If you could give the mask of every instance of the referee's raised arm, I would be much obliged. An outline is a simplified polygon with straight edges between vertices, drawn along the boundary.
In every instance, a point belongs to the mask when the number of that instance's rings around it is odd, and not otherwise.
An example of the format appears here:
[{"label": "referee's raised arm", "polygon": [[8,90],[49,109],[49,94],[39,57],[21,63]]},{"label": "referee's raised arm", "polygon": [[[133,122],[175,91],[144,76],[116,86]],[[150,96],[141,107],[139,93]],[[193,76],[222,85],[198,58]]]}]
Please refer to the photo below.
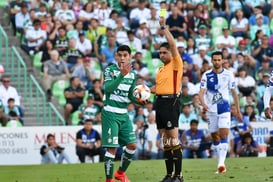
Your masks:
[{"label": "referee's raised arm", "polygon": [[166,21],[164,17],[160,17],[159,23],[161,27],[160,26],[161,30],[163,30],[168,43],[170,48],[170,51],[172,55],[172,57],[177,57],[175,56],[179,55],[176,45],[176,43],[170,31],[169,30],[168,26],[166,25]]}]

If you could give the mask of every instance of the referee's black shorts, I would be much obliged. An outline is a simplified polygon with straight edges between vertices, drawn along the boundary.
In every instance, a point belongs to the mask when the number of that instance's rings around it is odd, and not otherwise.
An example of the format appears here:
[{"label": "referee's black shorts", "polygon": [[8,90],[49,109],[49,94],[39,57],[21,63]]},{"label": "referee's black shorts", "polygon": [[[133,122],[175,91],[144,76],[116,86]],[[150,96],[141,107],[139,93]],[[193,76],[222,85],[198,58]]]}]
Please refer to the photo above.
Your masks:
[{"label": "referee's black shorts", "polygon": [[166,129],[168,130],[178,127],[178,121],[180,113],[179,108],[180,108],[179,97],[166,98],[158,96],[157,95],[155,105],[156,113],[156,117],[157,129]]}]

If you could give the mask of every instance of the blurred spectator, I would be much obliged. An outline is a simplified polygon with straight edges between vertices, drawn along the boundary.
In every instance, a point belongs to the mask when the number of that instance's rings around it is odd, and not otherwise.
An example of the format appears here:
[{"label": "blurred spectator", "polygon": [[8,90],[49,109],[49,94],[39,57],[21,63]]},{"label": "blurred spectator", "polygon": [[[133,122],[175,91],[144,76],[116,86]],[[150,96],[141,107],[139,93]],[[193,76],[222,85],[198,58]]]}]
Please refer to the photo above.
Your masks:
[{"label": "blurred spectator", "polygon": [[238,46],[236,48],[236,53],[235,51],[236,54],[241,53],[244,55],[245,54],[250,54],[250,51],[248,45],[248,41],[246,39],[242,39],[238,42]]},{"label": "blurred spectator", "polygon": [[197,88],[193,83],[189,81],[189,77],[187,75],[183,75],[182,78],[182,85],[187,85],[188,89],[188,91],[189,95],[193,95],[199,92],[198,89],[199,91],[199,87]]},{"label": "blurred spectator", "polygon": [[205,45],[207,49],[207,51],[211,51],[214,50],[214,47],[211,36],[210,37],[207,33],[207,26],[203,24],[199,26],[198,31],[195,37],[194,36],[195,44],[198,47],[202,45]]},{"label": "blurred spectator", "polygon": [[195,113],[191,112],[191,103],[184,103],[186,104],[182,105],[182,111],[179,116],[179,124],[188,123],[189,123],[193,120],[197,120],[197,115]]},{"label": "blurred spectator", "polygon": [[[258,14],[262,14],[262,7],[258,5],[257,7],[256,5],[253,9],[253,13],[249,18],[249,25],[252,26],[257,24],[256,18]],[[270,22],[269,18],[267,16],[263,16],[263,24],[269,24]]]},{"label": "blurred spectator", "polygon": [[157,159],[157,148],[156,144],[157,136],[158,132],[155,118],[155,112],[150,112],[147,117],[148,129],[147,129],[150,134],[152,144],[151,155],[150,154],[151,158],[152,159]]},{"label": "blurred spectator", "polygon": [[162,43],[167,42],[167,41],[164,35],[164,31],[159,28],[158,30],[157,28],[157,32],[154,36],[153,34],[152,43],[152,44],[154,51],[152,53],[152,58],[159,58],[159,48]]},{"label": "blurred spectator", "polygon": [[263,109],[264,109],[263,98],[265,91],[266,88],[270,77],[270,74],[268,72],[264,71],[265,72],[259,73],[259,77],[261,73],[263,78],[259,79],[259,84],[258,84],[256,92],[257,92],[257,97],[258,103],[257,108],[258,106],[259,113],[262,113]]},{"label": "blurred spectator", "polygon": [[[94,50],[95,56],[100,60],[98,61],[102,61],[103,58],[101,57],[103,56],[102,53],[102,49],[103,49],[109,46],[108,43],[109,45],[109,38],[113,38],[114,37],[115,39],[115,33],[111,28],[107,28],[106,30],[106,34],[103,34],[99,35],[95,42],[94,46]],[[116,41],[114,45],[116,48],[117,44]]]},{"label": "blurred spectator", "polygon": [[7,121],[7,117],[6,116],[4,113],[4,106],[0,98],[0,128],[2,126],[6,126]]},{"label": "blurred spectator", "polygon": [[158,132],[156,140],[157,154],[157,159],[163,159],[164,155],[164,149],[163,145],[162,140],[159,133]]},{"label": "blurred spectator", "polygon": [[144,114],[145,118],[149,119],[148,120],[150,119],[148,118],[151,113],[152,113],[154,117],[156,113],[155,112],[153,103],[150,101],[148,101],[148,102],[143,109]]},{"label": "blurred spectator", "polygon": [[152,140],[150,132],[148,129],[149,126],[148,125],[144,120],[140,119],[139,118],[136,122],[136,128],[137,126],[135,133],[136,133],[137,143],[137,149],[135,155],[136,159],[143,160],[147,159],[151,159],[152,154],[151,152],[153,144],[152,145]]},{"label": "blurred spectator", "polygon": [[75,38],[71,38],[70,40],[69,38],[69,44],[67,49],[66,49],[64,54],[63,57],[65,61],[70,72],[73,72],[76,67],[82,63],[82,60],[83,54],[78,48],[77,50],[76,44],[76,40]]},{"label": "blurred spectator", "polygon": [[33,55],[40,50],[40,48],[44,43],[44,42],[47,38],[47,36],[46,31],[42,30],[41,31],[40,25],[41,27],[41,21],[37,19],[33,20],[34,28],[33,30],[28,30],[26,33],[25,37],[27,40],[27,45],[22,44],[21,47],[28,55]]},{"label": "blurred spectator", "polygon": [[81,163],[85,163],[85,157],[87,156],[92,157],[96,155],[99,155],[99,161],[102,162],[104,157],[104,151],[102,147],[101,141],[101,137],[97,130],[93,129],[93,120],[89,119],[88,119],[86,120],[85,120],[83,129],[79,130],[76,135],[76,153],[78,156]]},{"label": "blurred spectator", "polygon": [[41,4],[45,3],[47,3],[42,0],[34,0],[30,1],[30,3],[31,9],[35,9],[33,10],[38,11]]},{"label": "blurred spectator", "polygon": [[105,35],[105,27],[100,26],[99,21],[97,18],[93,17],[92,19],[91,17],[90,23],[88,27],[88,31],[87,29],[86,34],[87,39],[89,39],[93,45],[93,46],[95,50],[95,44],[97,40],[100,35]]},{"label": "blurred spectator", "polygon": [[255,105],[251,104],[247,104],[249,105],[246,105],[244,109],[245,111],[243,114],[243,116],[247,117],[247,119],[251,122],[256,122],[260,121],[258,114],[256,114],[255,109]]},{"label": "blurred spectator", "polygon": [[22,34],[24,34],[24,22],[28,21],[30,19],[28,9],[28,5],[25,3],[24,2],[21,6],[21,11],[19,12],[15,15],[15,19],[16,31]]},{"label": "blurred spectator", "polygon": [[240,92],[243,96],[247,96],[251,94],[253,92],[256,85],[256,83],[253,77],[248,75],[247,74],[247,73],[244,67],[242,67],[238,69],[238,77],[235,78],[236,85],[237,85]]},{"label": "blurred spectator", "polygon": [[236,117],[236,116],[238,112],[235,105],[233,103],[231,106],[231,127],[230,127],[232,135],[233,135],[233,140],[230,152],[230,155],[232,155],[236,154],[237,149],[237,145],[239,141],[241,141],[243,135],[247,133],[251,133],[253,129],[250,123],[248,118],[245,116],[244,116],[242,121],[239,121]]},{"label": "blurred spectator", "polygon": [[137,124],[139,121],[139,123],[143,122],[143,124],[146,120],[145,121],[146,118],[144,114],[144,110],[143,107],[140,106],[136,108],[136,115],[134,119],[134,124]]},{"label": "blurred spectator", "polygon": [[82,85],[78,77],[71,77],[70,80],[70,85],[69,87],[65,89],[64,93],[66,100],[66,104],[64,108],[64,118],[67,126],[71,124],[71,122],[69,118],[70,114],[78,110],[79,106],[83,103],[83,98],[85,95],[85,93]]},{"label": "blurred spectator", "polygon": [[192,96],[193,95],[189,94],[189,89],[187,85],[188,84],[182,84],[181,95],[179,98],[180,104],[181,105],[180,112],[182,112],[182,109],[185,104],[191,104],[192,100]]},{"label": "blurred spectator", "polygon": [[257,83],[260,84],[262,84],[260,83],[264,82],[263,80],[264,76],[270,76],[272,68],[270,66],[270,60],[266,59],[263,59],[262,62],[261,66],[258,70],[258,78],[257,78],[259,82]]},{"label": "blurred spectator", "polygon": [[49,13],[48,12],[45,16],[45,21],[43,22],[44,28],[44,29],[47,33],[47,35],[50,35],[51,31],[52,32],[54,28],[54,23],[52,17],[53,16]]},{"label": "blurred spectator", "polygon": [[115,57],[115,53],[117,49],[116,40],[115,36],[114,35],[107,37],[108,41],[107,39],[107,44],[103,49],[102,47],[100,58],[101,56],[101,59],[102,69],[106,68],[108,65],[116,63]]},{"label": "blurred spectator", "polygon": [[201,13],[199,9],[195,8],[197,9],[194,9],[194,15],[190,17],[187,23],[188,33],[189,31],[189,36],[193,37],[199,34],[198,33],[198,32],[201,26],[205,27],[206,30],[206,23],[205,19],[201,17]]},{"label": "blurred spectator", "polygon": [[53,42],[51,40],[47,40],[43,43],[45,44],[40,48],[40,51],[42,51],[42,56],[41,60],[42,64],[41,71],[44,72],[44,68],[43,70],[44,64],[45,62],[51,59],[50,54],[52,50],[53,52]]},{"label": "blurred spectator", "polygon": [[273,156],[273,131],[272,129],[269,133],[269,135],[266,139],[267,149],[266,154],[267,152],[267,156]]},{"label": "blurred spectator", "polygon": [[134,70],[138,76],[143,78],[144,84],[147,85],[149,84],[149,78],[150,80],[149,72],[148,68],[144,66],[141,62],[137,61],[134,61],[132,64]]},{"label": "blurred spectator", "polygon": [[56,20],[54,30],[52,32],[49,36],[49,39],[53,41],[54,42],[54,46],[58,51],[61,57],[62,56],[63,56],[68,46],[68,39],[66,35],[66,31],[65,27],[61,26],[61,22]]},{"label": "blurred spectator", "polygon": [[127,33],[128,29],[125,25],[125,23],[124,23],[122,18],[120,16],[117,20],[117,26],[115,30],[116,37],[117,43],[121,45],[121,44],[125,44],[123,43],[128,41],[128,38]]},{"label": "blurred spectator", "polygon": [[150,9],[149,9],[145,7],[147,2],[145,0],[141,0],[138,2],[138,6],[131,10],[129,18],[131,23],[130,25],[131,29],[134,29],[138,27],[139,25],[139,21],[142,19],[144,19],[148,20],[151,16]]},{"label": "blurred spectator", "polygon": [[206,54],[207,50],[207,47],[204,45],[202,45],[198,47],[198,53],[191,56],[191,57],[193,61],[194,66],[194,70],[198,70],[197,71],[201,69],[202,67],[202,63],[206,60],[209,64],[210,66],[211,64],[211,57]]},{"label": "blurred spectator", "polygon": [[133,123],[131,124],[134,124],[134,119],[136,115],[136,111],[134,103],[130,102],[127,107],[127,111],[129,116],[129,120]]},{"label": "blurred spectator", "polygon": [[106,18],[107,19],[108,19],[112,10],[110,7],[109,8],[106,0],[101,0],[100,2],[100,6],[97,8],[95,8],[93,14],[94,12],[94,17],[98,18],[98,19],[100,23],[100,25],[105,25]]},{"label": "blurred spectator", "polygon": [[[247,54],[243,54],[243,62],[242,66],[244,70],[245,69],[247,75],[248,75],[254,78],[255,76],[255,72],[256,74],[255,70],[257,69],[256,64],[257,63],[253,57],[251,55]],[[238,71],[240,68],[239,66]]]},{"label": "blurred spectator", "polygon": [[256,59],[256,68],[259,68],[261,64],[261,62],[264,58],[265,59],[273,60],[273,50],[268,44],[269,38],[265,35],[263,35],[261,43],[261,45],[257,45],[254,49],[252,53],[254,58]]},{"label": "blurred spectator", "polygon": [[191,109],[193,113],[197,116],[197,120],[198,120],[200,124],[201,122],[201,114],[203,111],[203,109],[200,103],[199,96],[199,94],[194,94],[192,97],[192,107]]},{"label": "blurred spectator", "polygon": [[100,108],[96,105],[94,101],[96,101],[93,99],[95,99],[93,94],[88,94],[87,101],[87,103],[86,104],[82,104],[79,108],[80,114],[79,112],[79,117],[81,121],[82,125],[83,124],[85,120],[90,119],[94,121],[96,120],[96,115],[100,112]]},{"label": "blurred spectator", "polygon": [[213,19],[217,17],[225,17],[227,20],[229,16],[228,17],[229,11],[229,1],[224,1],[212,0],[210,1],[211,15],[211,19]]},{"label": "blurred spectator", "polygon": [[229,35],[229,28],[227,27],[225,27],[221,30],[223,31],[223,35],[218,36],[216,40],[216,43],[217,49],[222,50],[223,48],[227,48],[229,54],[235,53],[234,52],[235,45],[236,43],[235,38],[231,35]]},{"label": "blurred spectator", "polygon": [[190,129],[183,132],[181,138],[183,153],[183,157],[186,158],[195,158],[195,156],[198,158],[208,158],[206,151],[206,149],[209,149],[211,144],[212,143],[208,143],[207,146],[204,145],[207,140],[203,130],[198,129],[198,124],[199,124],[198,120],[194,119],[193,118],[190,122]]},{"label": "blurred spectator", "polygon": [[87,56],[90,57],[91,55],[92,49],[92,45],[90,41],[91,40],[88,40],[85,36],[84,32],[80,32],[79,35],[79,40],[77,40],[76,47],[76,48],[80,50],[83,55],[83,56]]},{"label": "blurred spectator", "polygon": [[35,12],[36,11],[32,9],[30,10],[29,11],[29,19],[26,19],[23,23],[24,33],[25,35],[28,30],[32,30],[34,29],[34,25],[33,23],[36,18]]},{"label": "blurred spectator", "polygon": [[186,46],[184,42],[177,42],[176,46],[181,57],[184,63],[184,61],[187,61],[188,65],[188,68],[191,69],[192,69],[193,65],[193,61],[189,54],[187,54],[185,50]]},{"label": "blurred spectator", "polygon": [[55,136],[52,134],[48,134],[47,137],[46,144],[42,145],[42,146],[40,149],[40,153],[42,157],[41,164],[61,164],[63,161],[64,159],[67,163],[71,163],[70,159],[65,150],[65,148],[58,145],[55,140]]},{"label": "blurred spectator", "polygon": [[244,37],[246,36],[249,29],[248,21],[247,18],[244,17],[244,14],[242,10],[240,9],[239,9],[235,11],[235,16],[236,17],[232,18],[231,23],[231,29],[233,37]]},{"label": "blurred spectator", "polygon": [[256,14],[256,23],[257,21],[256,25],[252,25],[250,28],[250,33],[249,31],[251,39],[252,40],[254,40],[255,36],[255,34],[257,31],[258,30],[262,30],[265,36],[266,34],[269,38],[270,34],[270,29],[268,24],[263,24],[263,16],[262,14],[258,14],[257,16]]},{"label": "blurred spectator", "polygon": [[109,16],[110,17],[106,19],[104,23],[104,26],[112,29],[116,29],[117,25],[117,20],[119,19],[119,15],[116,10],[112,10]]},{"label": "blurred spectator", "polygon": [[187,49],[186,47],[186,52],[191,56],[192,56],[198,53],[198,50],[196,46],[195,41],[192,37],[189,37],[188,40]]},{"label": "blurred spectator", "polygon": [[24,124],[23,120],[20,116],[20,112],[19,107],[15,105],[15,100],[13,98],[9,98],[8,101],[8,105],[4,107],[4,113],[7,117],[8,121],[11,120],[13,120],[20,121],[22,125]]},{"label": "blurred spectator", "polygon": [[52,92],[51,89],[53,83],[59,80],[64,80],[69,79],[70,75],[66,65],[62,60],[60,60],[58,51],[54,50],[53,49],[50,53],[50,57],[51,59],[45,62],[44,65],[44,78],[43,76],[44,82],[43,81],[45,89],[47,92],[47,101],[51,101]]},{"label": "blurred spectator", "polygon": [[176,38],[180,35],[184,37],[186,39],[188,38],[187,27],[184,17],[178,15],[178,10],[176,6],[173,6],[171,10],[171,14],[166,20],[166,25],[168,25],[170,31],[174,37],[175,38]]},{"label": "blurred spectator", "polygon": [[255,34],[255,36],[254,40],[251,41],[251,52],[253,52],[255,48],[256,47],[260,46],[262,42],[263,35],[264,35],[262,30],[257,30]]},{"label": "blurred spectator", "polygon": [[74,12],[76,20],[77,19],[79,18],[79,13],[82,8],[83,10],[83,1],[79,0],[75,0],[71,2],[70,9]]},{"label": "blurred spectator", "polygon": [[141,40],[143,50],[144,49],[150,49],[150,47],[152,39],[152,35],[150,31],[147,26],[147,20],[145,19],[141,19],[139,22],[139,26],[136,30],[136,33],[135,34],[137,38]]},{"label": "blurred spectator", "polygon": [[238,142],[237,149],[236,153],[240,156],[238,157],[257,157],[259,152],[262,152],[262,149],[256,141],[255,141],[250,133],[247,133],[242,136],[242,140]]},{"label": "blurred spectator", "polygon": [[2,81],[1,77],[2,79],[2,76],[5,72],[4,66],[1,64],[0,65],[0,85]]},{"label": "blurred spectator", "polygon": [[19,96],[17,91],[15,87],[11,86],[10,85],[10,76],[6,75],[3,75],[2,78],[2,83],[4,84],[0,85],[0,100],[2,100],[3,106],[7,106],[8,104],[8,99],[11,98],[15,99],[15,105],[20,106],[20,96]]},{"label": "blurred spectator", "polygon": [[93,4],[91,2],[87,2],[84,6],[83,9],[80,10],[78,17],[78,21],[84,22],[83,23],[83,29],[86,30],[88,29],[88,25],[91,19],[94,15],[93,14]]},{"label": "blurred spectator", "polygon": [[9,5],[9,15],[13,30],[14,35],[16,35],[16,27],[15,18],[16,14],[20,12],[21,11],[21,7],[23,3],[24,4],[26,3],[22,0],[14,0],[16,1],[11,1]]},{"label": "blurred spectator", "polygon": [[75,31],[77,35],[77,39],[75,40],[79,40],[80,36],[80,34],[84,33],[85,36],[85,33],[83,29],[83,22],[79,21],[77,21],[75,25],[75,30],[73,31]]},{"label": "blurred spectator", "polygon": [[62,22],[62,25],[66,26],[68,24],[74,24],[76,22],[76,18],[74,12],[70,9],[69,8],[68,3],[65,1],[64,0],[61,4],[61,9],[58,9],[54,15],[54,21],[58,20]]},{"label": "blurred spectator", "polygon": [[[47,10],[46,5],[43,1],[42,3],[40,3],[38,8],[37,9],[35,14],[37,19],[39,19],[42,23],[42,25],[45,20],[47,18],[44,16],[48,13]],[[44,28],[43,30],[45,30]]]},{"label": "blurred spectator", "polygon": [[186,60],[182,59],[183,61],[183,75],[186,75],[189,79],[190,82],[195,82],[195,78],[196,80],[195,75],[193,69],[193,64],[189,64]]},{"label": "blurred spectator", "polygon": [[93,81],[93,86],[90,90],[89,88],[88,94],[93,94],[94,96],[94,103],[100,107],[101,109],[103,106],[103,101],[102,103],[103,99],[104,91],[101,85],[102,85],[100,80],[96,79],[94,80]]},{"label": "blurred spectator", "polygon": [[124,42],[124,45],[128,45],[130,48],[132,52],[132,56],[133,55],[137,52],[142,52],[142,45],[141,40],[136,37],[135,36],[133,31],[129,30],[128,32],[127,30],[128,41]]},{"label": "blurred spectator", "polygon": [[89,89],[92,88],[93,84],[93,80],[95,80],[96,79],[94,70],[91,65],[91,58],[87,57],[86,57],[84,58],[83,59],[83,64],[76,66],[72,74],[72,76],[78,77],[83,84],[85,89]]},{"label": "blurred spectator", "polygon": [[149,19],[147,19],[147,27],[150,31],[152,35],[153,36],[157,34],[157,30],[160,29],[159,20],[159,18],[158,18],[156,9],[153,7],[150,8],[151,18]]},{"label": "blurred spectator", "polygon": [[48,3],[49,10],[52,15],[54,15],[55,14],[57,10],[61,9],[62,3],[61,5],[61,0],[49,0]]}]

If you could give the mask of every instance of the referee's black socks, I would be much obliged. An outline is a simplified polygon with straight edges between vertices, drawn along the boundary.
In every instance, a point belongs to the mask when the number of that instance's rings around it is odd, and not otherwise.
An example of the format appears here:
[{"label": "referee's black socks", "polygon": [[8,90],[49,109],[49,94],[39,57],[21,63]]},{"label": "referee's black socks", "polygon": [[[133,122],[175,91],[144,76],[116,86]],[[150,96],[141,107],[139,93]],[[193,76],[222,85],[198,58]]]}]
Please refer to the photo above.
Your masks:
[{"label": "referee's black socks", "polygon": [[[177,145],[177,146],[168,147],[164,147],[164,154],[165,162],[167,173],[167,175],[172,176],[173,172],[174,171],[174,176],[176,176],[180,177],[182,172],[182,152],[181,145]],[[175,171],[172,169],[174,169],[175,166]]]}]

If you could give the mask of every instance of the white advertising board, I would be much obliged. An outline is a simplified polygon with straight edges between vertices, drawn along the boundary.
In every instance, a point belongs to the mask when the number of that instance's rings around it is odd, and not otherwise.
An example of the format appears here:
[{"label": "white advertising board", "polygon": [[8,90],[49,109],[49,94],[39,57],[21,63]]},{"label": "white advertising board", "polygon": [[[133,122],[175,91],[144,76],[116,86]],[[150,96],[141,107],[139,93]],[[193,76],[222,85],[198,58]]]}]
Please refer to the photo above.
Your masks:
[{"label": "white advertising board", "polygon": [[[0,127],[0,165],[15,165],[36,164],[40,164],[41,160],[40,151],[40,147],[45,143],[47,134],[51,133],[55,135],[57,143],[61,146],[65,148],[73,163],[79,163],[78,159],[75,152],[75,140],[77,131],[83,127],[81,126],[51,126],[49,127],[46,126],[42,127],[30,127],[12,128]],[[254,139],[261,145],[263,146],[263,150],[265,151],[265,138],[269,135],[269,131],[273,129],[273,122],[258,122],[254,123],[251,123],[254,129],[253,134]],[[179,125],[181,129],[188,129],[190,124]],[[200,124],[199,127],[201,129],[207,129],[207,124]],[[95,129],[101,132],[101,126],[94,126]]]}]

